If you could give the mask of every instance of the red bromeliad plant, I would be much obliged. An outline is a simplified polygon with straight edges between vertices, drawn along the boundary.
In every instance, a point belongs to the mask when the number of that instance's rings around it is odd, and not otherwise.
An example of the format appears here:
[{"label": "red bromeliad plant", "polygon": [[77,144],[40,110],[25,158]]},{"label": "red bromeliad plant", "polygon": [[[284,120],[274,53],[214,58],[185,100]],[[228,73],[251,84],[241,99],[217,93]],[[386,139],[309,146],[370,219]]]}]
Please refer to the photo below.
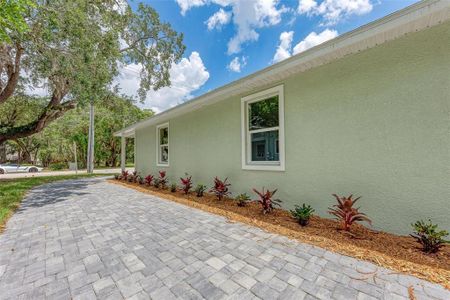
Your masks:
[{"label": "red bromeliad plant", "polygon": [[163,189],[164,188],[165,188],[167,184],[167,182],[166,171],[159,171],[159,183]]},{"label": "red bromeliad plant", "polygon": [[274,191],[266,190],[265,192],[264,187],[261,192],[253,188],[253,191],[260,197],[257,201],[261,204],[262,208],[262,211],[264,214],[269,213],[273,211],[275,205],[277,206],[281,206],[281,202],[283,202],[279,199],[273,199],[273,195],[277,192],[277,189],[273,190]]},{"label": "red bromeliad plant", "polygon": [[129,172],[125,170],[123,171],[122,171],[120,179],[125,180],[127,180],[127,178],[129,174]]},{"label": "red bromeliad plant", "polygon": [[340,197],[334,193],[333,195],[339,203],[328,209],[329,213],[337,217],[337,219],[341,221],[343,230],[348,231],[350,230],[351,225],[355,222],[365,221],[371,224],[371,220],[363,213],[359,212],[359,208],[354,208],[353,205],[362,197],[357,197],[356,199],[352,199],[353,195],[346,197]]},{"label": "red bromeliad plant", "polygon": [[151,186],[152,182],[153,182],[154,176],[150,174],[146,176],[145,179],[144,178],[146,184],[150,186]]},{"label": "red bromeliad plant", "polygon": [[186,178],[180,178],[182,186],[183,186],[182,190],[183,190],[185,194],[188,194],[192,187],[192,176],[188,176],[187,172],[186,174]]},{"label": "red bromeliad plant", "polygon": [[222,200],[223,197],[231,194],[229,191],[229,186],[231,186],[231,184],[226,182],[228,178],[225,178],[225,180],[221,180],[217,177],[215,177],[214,180],[214,185],[211,189],[210,192],[213,192],[219,200]]}]

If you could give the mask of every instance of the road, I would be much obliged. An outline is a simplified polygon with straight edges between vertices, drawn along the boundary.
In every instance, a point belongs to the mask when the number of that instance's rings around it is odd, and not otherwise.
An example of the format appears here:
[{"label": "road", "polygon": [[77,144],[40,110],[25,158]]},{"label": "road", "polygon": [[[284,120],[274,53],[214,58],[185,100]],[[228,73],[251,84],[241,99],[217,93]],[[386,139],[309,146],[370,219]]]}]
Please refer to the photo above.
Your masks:
[{"label": "road", "polygon": [[[47,171],[36,173],[19,173],[1,174],[0,176],[0,180],[5,179],[14,179],[18,178],[37,177],[50,176],[69,175],[75,175],[76,173],[75,171],[65,170],[63,171]],[[113,169],[96,169],[95,168],[94,173],[107,174],[112,174],[121,173],[120,168],[115,168]],[[79,169],[78,174],[86,174],[87,170],[80,170]],[[133,170],[132,168],[128,168],[127,170]]]}]

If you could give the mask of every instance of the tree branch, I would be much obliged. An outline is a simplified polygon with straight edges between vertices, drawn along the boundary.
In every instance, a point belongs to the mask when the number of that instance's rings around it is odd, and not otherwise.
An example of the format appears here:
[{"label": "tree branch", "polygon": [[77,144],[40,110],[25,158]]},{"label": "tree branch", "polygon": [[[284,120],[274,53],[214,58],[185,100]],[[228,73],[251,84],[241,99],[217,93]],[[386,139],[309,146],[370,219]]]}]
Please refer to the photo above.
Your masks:
[{"label": "tree branch", "polygon": [[14,63],[14,65],[8,65],[7,70],[8,75],[7,73],[8,80],[6,85],[4,89],[0,91],[0,104],[4,102],[10,97],[11,97],[15,90],[20,76],[20,67],[21,57],[23,53],[24,49],[17,42],[16,47],[16,53]]}]

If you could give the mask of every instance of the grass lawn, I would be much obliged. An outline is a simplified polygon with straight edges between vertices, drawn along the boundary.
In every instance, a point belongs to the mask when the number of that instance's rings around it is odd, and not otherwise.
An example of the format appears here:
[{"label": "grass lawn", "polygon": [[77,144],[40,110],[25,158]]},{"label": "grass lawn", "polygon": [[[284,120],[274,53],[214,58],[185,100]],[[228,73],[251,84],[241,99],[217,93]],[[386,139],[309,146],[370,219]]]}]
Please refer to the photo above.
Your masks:
[{"label": "grass lawn", "polygon": [[81,178],[101,176],[105,176],[105,174],[81,174],[79,175],[66,175],[58,176],[38,177],[3,180],[0,181],[0,232],[1,232],[7,220],[12,214],[19,206],[27,191],[36,186],[47,183],[61,180]]}]

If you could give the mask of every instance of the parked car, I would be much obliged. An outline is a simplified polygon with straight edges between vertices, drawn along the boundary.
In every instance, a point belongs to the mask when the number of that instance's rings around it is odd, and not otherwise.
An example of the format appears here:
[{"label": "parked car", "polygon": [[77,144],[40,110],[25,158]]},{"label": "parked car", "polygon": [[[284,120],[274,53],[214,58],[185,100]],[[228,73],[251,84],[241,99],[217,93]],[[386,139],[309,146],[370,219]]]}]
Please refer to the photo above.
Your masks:
[{"label": "parked car", "polygon": [[43,168],[31,165],[21,166],[23,165],[15,164],[0,164],[0,174],[12,173],[16,173],[23,172],[23,173],[28,172],[33,173],[40,172],[44,169]]}]

